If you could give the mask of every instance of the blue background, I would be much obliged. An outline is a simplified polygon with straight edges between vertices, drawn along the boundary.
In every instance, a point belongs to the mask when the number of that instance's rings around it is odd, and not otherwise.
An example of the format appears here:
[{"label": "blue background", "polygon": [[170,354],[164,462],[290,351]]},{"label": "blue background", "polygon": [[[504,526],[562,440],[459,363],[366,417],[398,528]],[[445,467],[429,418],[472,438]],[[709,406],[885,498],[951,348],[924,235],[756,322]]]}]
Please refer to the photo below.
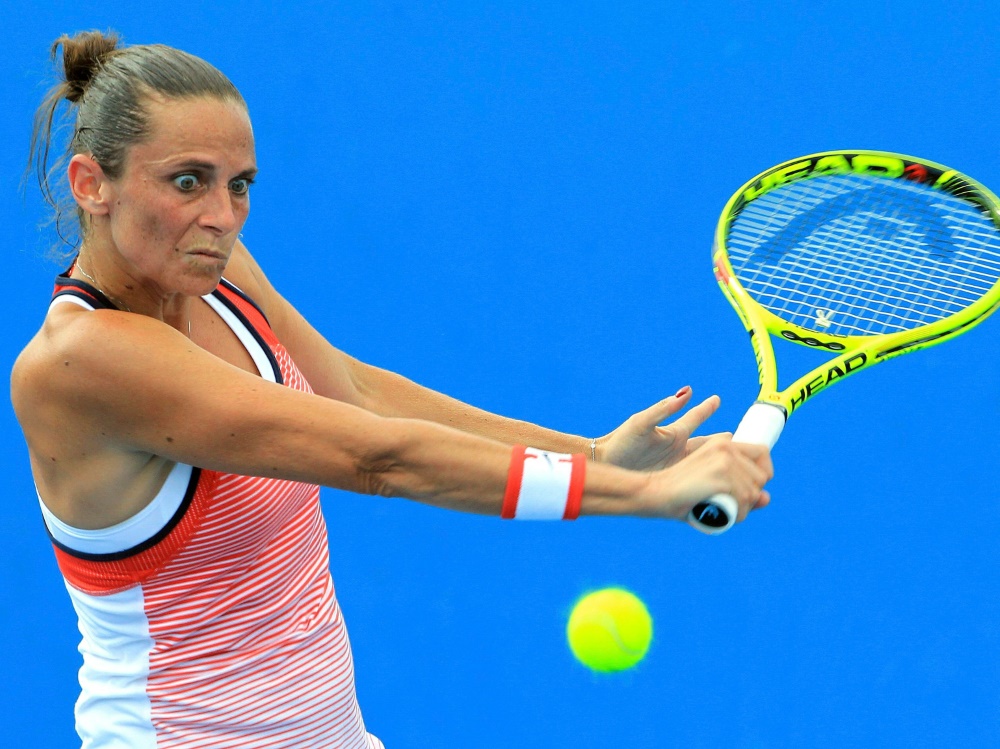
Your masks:
[{"label": "blue background", "polygon": [[[4,3],[6,41],[0,49],[0,201],[7,294],[5,369],[37,328],[58,266],[43,256],[53,237],[36,229],[44,213],[35,190],[18,197],[31,117],[49,83],[47,48],[60,33],[113,26],[131,43],[163,42],[203,56],[226,72],[243,91],[253,115],[261,171],[244,237],[276,285],[338,346],[355,356],[496,412],[587,436],[607,433],[632,413],[685,385],[724,397],[712,430],[731,430],[756,394],[756,372],[741,326],[716,288],[708,257],[715,220],[727,198],[745,180],[776,162],[824,149],[873,148],[914,154],[947,164],[1000,189],[997,113],[1000,61],[996,3],[853,0],[843,2],[589,3],[273,3]],[[368,726],[392,749],[449,747],[654,747],[776,749],[787,747],[988,747],[1000,745],[1000,633],[997,500],[998,318],[956,341],[876,368],[817,399],[792,420],[774,454],[773,505],[730,534],[709,539],[683,525],[627,519],[587,519],[574,524],[516,524],[330,491],[324,494],[334,575],[354,645],[359,697]],[[7,746],[72,747],[78,632],[40,519],[20,431],[8,408],[2,418],[4,497],[0,512],[0,657],[5,667],[0,714]],[[562,634],[569,608],[582,591],[609,584],[626,585],[645,598],[655,618],[655,640],[647,660],[631,673],[597,678],[573,661]]]}]

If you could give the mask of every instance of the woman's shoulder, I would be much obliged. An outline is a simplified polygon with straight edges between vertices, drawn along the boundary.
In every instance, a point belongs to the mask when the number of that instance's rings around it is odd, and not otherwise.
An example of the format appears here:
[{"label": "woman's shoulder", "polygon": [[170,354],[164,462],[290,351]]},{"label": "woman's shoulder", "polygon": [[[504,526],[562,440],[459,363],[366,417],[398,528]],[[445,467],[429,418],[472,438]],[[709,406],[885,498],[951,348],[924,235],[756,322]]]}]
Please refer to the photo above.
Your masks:
[{"label": "woman's shoulder", "polygon": [[11,369],[10,384],[11,402],[20,421],[25,424],[41,411],[64,405],[86,395],[97,379],[106,379],[111,376],[112,365],[122,354],[121,333],[137,316],[110,310],[89,310],[75,304],[57,304],[50,308],[39,330],[20,352]]},{"label": "woman's shoulder", "polygon": [[[77,361],[98,359],[116,352],[136,340],[141,340],[151,326],[162,325],[151,318],[111,309],[91,309],[75,304],[53,304],[48,311],[39,329],[23,349],[14,364],[13,373],[30,375],[55,368],[69,368]],[[132,331],[136,326],[143,330]]]}]

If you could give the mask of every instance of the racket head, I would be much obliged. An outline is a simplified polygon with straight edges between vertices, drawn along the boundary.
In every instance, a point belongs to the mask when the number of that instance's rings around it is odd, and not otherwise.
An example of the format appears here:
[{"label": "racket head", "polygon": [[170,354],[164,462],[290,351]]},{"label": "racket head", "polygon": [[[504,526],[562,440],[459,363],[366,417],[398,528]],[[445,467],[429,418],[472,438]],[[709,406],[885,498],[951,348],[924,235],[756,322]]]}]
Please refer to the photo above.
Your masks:
[{"label": "racket head", "polygon": [[[885,151],[827,151],[787,161],[766,171],[744,184],[726,204],[717,226],[713,254],[716,278],[752,337],[761,378],[760,400],[780,404],[789,412],[816,391],[847,374],[897,355],[942,342],[973,328],[1000,306],[1000,200],[982,184],[946,166],[918,158]],[[768,333],[832,354],[826,370],[819,368],[777,393],[777,373]]]}]

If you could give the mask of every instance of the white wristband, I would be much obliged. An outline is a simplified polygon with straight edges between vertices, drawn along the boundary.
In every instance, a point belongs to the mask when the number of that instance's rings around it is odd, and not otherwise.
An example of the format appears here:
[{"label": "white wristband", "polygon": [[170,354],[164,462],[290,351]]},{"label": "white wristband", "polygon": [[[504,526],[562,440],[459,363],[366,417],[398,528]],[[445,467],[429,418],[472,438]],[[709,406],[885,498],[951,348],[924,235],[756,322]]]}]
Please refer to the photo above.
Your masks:
[{"label": "white wristband", "polygon": [[579,514],[582,497],[586,459],[584,455],[573,455],[554,453],[518,445],[513,448],[501,515],[504,519],[531,519],[540,520],[575,519]]}]

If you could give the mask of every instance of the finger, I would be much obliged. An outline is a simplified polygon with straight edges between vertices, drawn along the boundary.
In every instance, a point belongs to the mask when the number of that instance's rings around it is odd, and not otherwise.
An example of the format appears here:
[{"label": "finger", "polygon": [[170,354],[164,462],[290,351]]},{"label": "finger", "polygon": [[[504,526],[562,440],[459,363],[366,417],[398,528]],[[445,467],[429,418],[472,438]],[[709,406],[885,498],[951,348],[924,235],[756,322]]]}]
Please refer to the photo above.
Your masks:
[{"label": "finger", "polygon": [[743,452],[737,449],[738,460],[740,461],[742,470],[749,479],[750,479],[759,491],[770,479],[771,475],[769,471]]},{"label": "finger", "polygon": [[767,481],[774,477],[774,470],[769,448],[763,445],[756,445],[748,443],[739,443],[733,442],[735,448],[742,454],[751,460],[767,475]]},{"label": "finger", "polygon": [[688,440],[687,445],[688,454],[692,453],[701,447],[710,440],[711,436],[700,436],[698,437],[693,437]]},{"label": "finger", "polygon": [[741,502],[739,514],[738,513],[737,522],[742,522],[750,513],[765,507],[770,503],[771,498],[769,492],[760,488],[755,498],[748,501],[745,506]]},{"label": "finger", "polygon": [[721,400],[717,395],[713,395],[692,408],[675,422],[674,426],[681,427],[690,435],[706,421],[710,417],[714,414],[721,404]]},{"label": "finger", "polygon": [[643,431],[650,431],[659,424],[674,414],[682,410],[689,401],[692,394],[691,386],[685,386],[674,395],[664,399],[631,417]]},{"label": "finger", "polygon": [[732,462],[730,475],[731,485],[730,494],[736,499],[739,507],[737,522],[741,522],[750,512],[760,506],[763,500],[765,505],[770,498],[762,499],[765,494],[763,487],[769,478],[768,472],[761,467],[734,443],[730,446]]}]

